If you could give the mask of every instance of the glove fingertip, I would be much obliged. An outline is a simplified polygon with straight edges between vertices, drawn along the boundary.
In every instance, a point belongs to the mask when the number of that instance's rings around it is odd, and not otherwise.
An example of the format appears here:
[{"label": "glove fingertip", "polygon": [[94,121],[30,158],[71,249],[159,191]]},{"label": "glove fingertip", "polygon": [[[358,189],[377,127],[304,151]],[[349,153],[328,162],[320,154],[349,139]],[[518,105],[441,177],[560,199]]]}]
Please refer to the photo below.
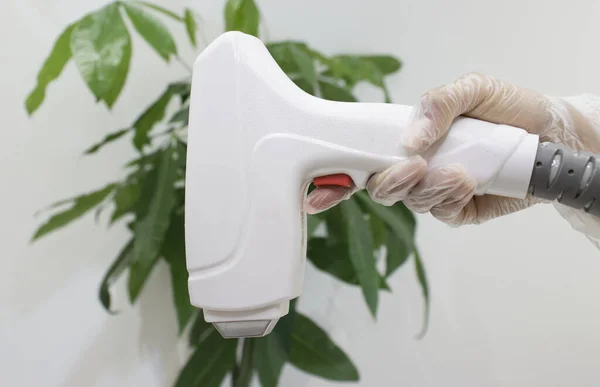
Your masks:
[{"label": "glove fingertip", "polygon": [[375,175],[368,181],[366,189],[372,200],[385,205],[391,205],[398,201],[402,201],[414,186],[418,184],[426,174],[427,168],[427,161],[417,154],[399,162],[380,173]]},{"label": "glove fingertip", "polygon": [[303,210],[309,214],[316,214],[331,208],[350,197],[353,191],[354,190],[343,187],[318,187],[309,194],[304,201]]},{"label": "glove fingertip", "polygon": [[410,124],[409,128],[401,135],[401,143],[403,147],[413,154],[417,154],[426,150],[439,138],[439,131],[435,128],[435,124],[429,120],[420,119],[417,122]]},{"label": "glove fingertip", "polygon": [[401,137],[401,142],[404,148],[405,148],[410,151],[417,153],[421,151],[422,149],[422,142],[420,138],[416,135],[410,132],[405,132]]}]

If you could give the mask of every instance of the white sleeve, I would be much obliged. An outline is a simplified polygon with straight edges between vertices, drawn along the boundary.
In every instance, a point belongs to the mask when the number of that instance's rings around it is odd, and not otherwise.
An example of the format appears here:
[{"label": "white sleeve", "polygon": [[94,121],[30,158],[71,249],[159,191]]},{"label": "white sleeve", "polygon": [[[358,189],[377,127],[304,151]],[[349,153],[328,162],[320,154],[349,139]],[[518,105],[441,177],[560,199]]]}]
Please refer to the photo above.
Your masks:
[{"label": "white sleeve", "polygon": [[[555,201],[553,205],[560,215],[569,222],[574,229],[586,235],[591,242],[600,250],[600,217],[588,214],[581,210],[574,209],[561,204]],[[600,96],[585,94],[575,97],[563,98],[579,111],[594,124],[594,130],[598,131],[600,137]]]}]

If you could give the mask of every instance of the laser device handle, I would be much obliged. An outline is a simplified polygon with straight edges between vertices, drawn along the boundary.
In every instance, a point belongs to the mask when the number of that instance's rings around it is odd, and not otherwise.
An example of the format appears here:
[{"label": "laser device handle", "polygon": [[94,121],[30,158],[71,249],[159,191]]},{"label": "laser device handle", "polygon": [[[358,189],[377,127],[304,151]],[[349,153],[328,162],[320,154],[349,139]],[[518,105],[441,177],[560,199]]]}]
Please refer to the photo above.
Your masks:
[{"label": "laser device handle", "polygon": [[[408,156],[399,140],[412,110],[409,106],[378,103],[348,103],[329,101],[308,94],[295,85],[281,69],[260,39],[238,32],[228,32],[213,41],[199,56],[194,65],[190,106],[186,171],[185,216],[186,263],[189,274],[188,285],[191,304],[203,310],[205,321],[213,323],[224,337],[250,337],[268,334],[279,318],[288,312],[289,301],[301,295],[306,261],[306,219],[302,206],[309,183],[319,177],[340,173],[348,175],[362,189],[372,174],[381,171]],[[424,155],[431,167],[456,163],[462,164],[477,181],[477,194],[491,193],[519,198],[526,195],[539,139],[520,129],[461,117],[453,123],[450,131]]]},{"label": "laser device handle", "polygon": [[[412,111],[411,106],[377,103],[343,103],[317,98],[301,90],[281,69],[260,39],[238,32],[228,32],[215,39],[199,56],[194,65],[187,144],[185,215],[186,262],[189,274],[188,285],[191,304],[202,309],[206,321],[214,324],[224,337],[254,337],[268,334],[279,319],[288,312],[289,301],[301,295],[306,262],[306,217],[302,210],[307,188],[315,178],[336,174],[348,175],[359,188],[364,188],[370,176],[410,156],[401,145],[400,139]],[[455,120],[447,134],[423,154],[429,168],[460,163],[477,182],[476,195],[491,194],[517,198],[524,198],[528,192],[595,213],[600,213],[594,194],[600,191],[600,171],[594,159],[550,145],[540,145],[538,137],[518,128],[462,117]]]}]

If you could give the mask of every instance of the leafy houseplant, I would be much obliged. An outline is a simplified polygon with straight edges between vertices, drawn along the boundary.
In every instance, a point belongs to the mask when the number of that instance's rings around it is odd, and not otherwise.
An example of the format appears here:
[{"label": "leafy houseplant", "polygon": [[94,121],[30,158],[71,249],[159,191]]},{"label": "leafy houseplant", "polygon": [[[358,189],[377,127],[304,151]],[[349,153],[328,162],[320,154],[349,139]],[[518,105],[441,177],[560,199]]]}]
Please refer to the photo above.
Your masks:
[{"label": "leafy houseplant", "polygon": [[[272,334],[260,339],[224,340],[190,303],[187,286],[184,239],[186,144],[190,88],[190,78],[173,81],[127,128],[108,133],[105,138],[85,151],[90,156],[112,142],[129,137],[136,151],[136,157],[126,165],[128,175],[122,180],[105,184],[95,191],[58,202],[51,207],[52,212],[32,237],[35,241],[96,209],[98,213],[112,207],[109,223],[126,222],[132,236],[99,282],[99,300],[106,310],[112,314],[110,287],[121,276],[126,275],[130,302],[135,303],[156,263],[164,259],[170,267],[172,292],[180,336],[186,335],[192,353],[175,382],[175,386],[219,386],[229,373],[234,387],[248,386],[255,373],[263,386],[277,386],[282,367],[287,364],[314,375],[331,380],[358,381],[359,373],[349,356],[310,318],[296,311],[294,301],[287,316],[280,320]],[[59,77],[68,61],[73,60],[84,81],[97,100],[110,109],[115,105],[128,76],[132,51],[132,42],[125,18],[129,19],[134,30],[167,62],[174,58],[179,60],[177,45],[161,18],[167,17],[179,22],[187,32],[191,44],[197,48],[201,19],[191,8],[180,14],[144,1],[114,1],[69,25],[58,38],[38,74],[36,86],[27,97],[25,105],[31,115],[43,104],[48,86]],[[424,333],[428,318],[428,288],[423,266],[414,242],[416,224],[412,213],[400,203],[387,207],[376,204],[362,191],[350,199],[324,213],[309,217],[308,259],[320,270],[351,286],[359,286],[372,316],[376,317],[379,291],[391,291],[386,280],[411,258],[425,299]],[[358,83],[367,82],[382,90],[386,103],[391,101],[384,79],[400,69],[400,61],[388,55],[324,55],[305,43],[296,41],[267,42],[267,47],[280,66],[297,85],[310,94],[326,99],[349,102],[357,101],[352,92]],[[226,28],[259,36],[261,14],[253,0],[227,0],[224,11]],[[377,256],[385,256],[385,271],[377,270]],[[322,235],[314,233],[321,224],[326,232]]]}]

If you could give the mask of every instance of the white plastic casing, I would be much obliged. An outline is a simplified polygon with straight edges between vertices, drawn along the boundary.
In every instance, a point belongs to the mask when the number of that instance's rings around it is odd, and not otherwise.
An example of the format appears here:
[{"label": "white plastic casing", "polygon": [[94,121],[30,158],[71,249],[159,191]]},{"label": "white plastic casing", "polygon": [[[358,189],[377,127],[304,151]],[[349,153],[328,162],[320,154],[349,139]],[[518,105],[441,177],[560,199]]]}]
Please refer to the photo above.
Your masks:
[{"label": "white plastic casing", "polygon": [[[343,103],[316,98],[297,87],[280,68],[259,39],[239,32],[227,32],[219,37],[200,54],[194,66],[189,120],[186,187],[186,243],[190,298],[193,305],[203,309],[206,321],[213,322],[225,337],[261,336],[271,331],[278,319],[287,313],[289,301],[301,294],[306,260],[306,221],[302,206],[308,185],[314,177],[338,173],[348,173],[358,187],[363,188],[371,175],[407,157],[400,144],[401,133],[413,108],[407,106],[378,103]],[[539,139],[521,129],[466,118],[456,120],[448,134],[425,155],[431,167],[460,162],[478,182],[477,195],[488,193],[520,198],[526,195]]]}]

